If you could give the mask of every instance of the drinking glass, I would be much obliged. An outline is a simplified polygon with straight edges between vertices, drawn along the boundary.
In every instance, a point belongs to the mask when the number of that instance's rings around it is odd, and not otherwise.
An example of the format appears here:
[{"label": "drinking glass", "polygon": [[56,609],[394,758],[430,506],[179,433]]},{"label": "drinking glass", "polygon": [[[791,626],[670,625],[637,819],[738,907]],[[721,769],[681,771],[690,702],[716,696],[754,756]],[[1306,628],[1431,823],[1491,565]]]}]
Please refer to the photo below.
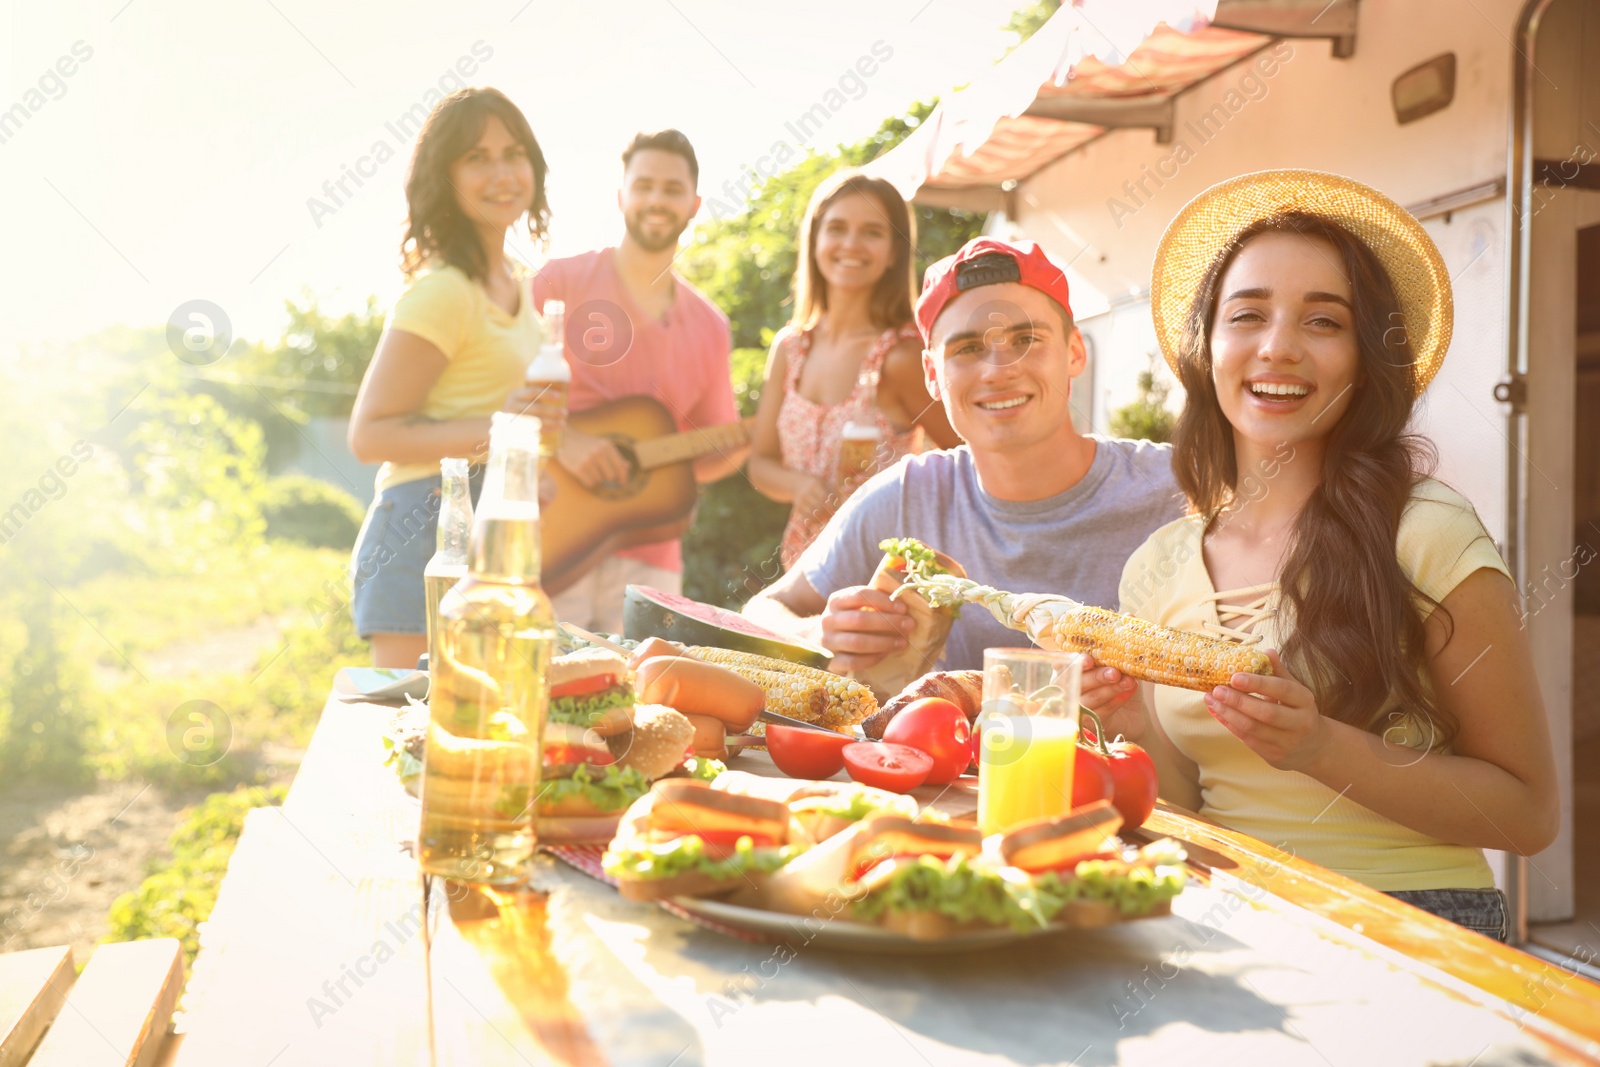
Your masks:
[{"label": "drinking glass", "polygon": [[978,822],[983,834],[998,833],[1035,819],[1064,814],[1070,810],[1078,724],[1082,654],[1030,648],[992,648],[984,651],[983,706],[978,722],[980,734]]}]

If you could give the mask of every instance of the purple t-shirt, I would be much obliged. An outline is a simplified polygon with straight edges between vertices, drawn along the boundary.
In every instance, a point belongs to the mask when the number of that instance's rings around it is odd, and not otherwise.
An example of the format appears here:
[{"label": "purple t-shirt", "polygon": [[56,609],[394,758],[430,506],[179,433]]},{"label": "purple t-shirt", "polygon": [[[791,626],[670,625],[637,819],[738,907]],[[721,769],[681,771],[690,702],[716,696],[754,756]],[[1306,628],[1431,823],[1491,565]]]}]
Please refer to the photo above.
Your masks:
[{"label": "purple t-shirt", "polygon": [[[1054,593],[1113,610],[1118,607],[1118,587],[1125,562],[1151,532],[1184,513],[1183,497],[1172,476],[1170,445],[1089,435],[1097,444],[1094,460],[1080,482],[1061,494],[1034,501],[1004,501],[984,493],[968,446],[910,456],[874,477],[853,494],[794,565],[824,598],[839,589],[868,583],[884,553],[877,547],[884,538],[912,536],[958,560],[973,580],[1012,593]],[[938,668],[945,670],[981,669],[984,648],[1031,645],[1026,633],[1001,626],[985,608],[968,604],[956,619]]]}]

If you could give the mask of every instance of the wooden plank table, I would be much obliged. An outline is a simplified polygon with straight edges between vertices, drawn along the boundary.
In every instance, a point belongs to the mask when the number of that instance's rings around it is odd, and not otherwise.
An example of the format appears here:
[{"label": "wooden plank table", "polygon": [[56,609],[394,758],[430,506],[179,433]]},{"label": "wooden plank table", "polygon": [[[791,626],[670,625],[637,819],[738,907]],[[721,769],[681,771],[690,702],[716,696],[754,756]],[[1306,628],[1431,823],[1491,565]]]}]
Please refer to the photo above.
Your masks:
[{"label": "wooden plank table", "polygon": [[[1159,811],[1150,828],[1190,841],[1196,875],[1166,918],[1030,941],[1003,950],[947,956],[878,957],[838,953],[803,943],[755,945],[701,929],[652,906],[625,902],[610,887],[541,855],[527,890],[501,893],[435,881],[425,903],[412,849],[419,809],[382,763],[388,708],[331,699],[284,805],[251,813],[203,938],[186,999],[176,1063],[260,1067],[308,1064],[695,1064],[699,1063],[1158,1064],[1519,1064],[1600,1062],[1600,988],[1520,952],[1497,945],[1262,845],[1180,813]],[[771,772],[763,754],[749,753],[738,766]]]}]

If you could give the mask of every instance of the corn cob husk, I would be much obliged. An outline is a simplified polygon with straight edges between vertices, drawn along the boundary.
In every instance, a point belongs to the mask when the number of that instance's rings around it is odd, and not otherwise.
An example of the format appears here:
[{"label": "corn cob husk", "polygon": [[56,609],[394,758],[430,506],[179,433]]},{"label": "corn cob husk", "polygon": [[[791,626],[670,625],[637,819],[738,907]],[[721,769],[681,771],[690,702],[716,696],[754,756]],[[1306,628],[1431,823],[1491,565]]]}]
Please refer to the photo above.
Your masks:
[{"label": "corn cob husk", "polygon": [[689,653],[697,658],[728,668],[757,683],[767,694],[767,710],[832,729],[845,731],[878,711],[877,700],[868,687],[851,679],[799,664],[751,653],[702,646],[688,648]]},{"label": "corn cob husk", "polygon": [[1060,595],[1010,593],[953,575],[924,576],[913,572],[902,589],[915,589],[936,607],[968,602],[984,606],[1002,625],[1027,633],[1041,648],[1092,653],[1096,661],[1137,679],[1199,691],[1227,685],[1233,673],[1272,674],[1270,662],[1263,652],[1232,642],[1162,626],[1135,617],[1084,604]]}]

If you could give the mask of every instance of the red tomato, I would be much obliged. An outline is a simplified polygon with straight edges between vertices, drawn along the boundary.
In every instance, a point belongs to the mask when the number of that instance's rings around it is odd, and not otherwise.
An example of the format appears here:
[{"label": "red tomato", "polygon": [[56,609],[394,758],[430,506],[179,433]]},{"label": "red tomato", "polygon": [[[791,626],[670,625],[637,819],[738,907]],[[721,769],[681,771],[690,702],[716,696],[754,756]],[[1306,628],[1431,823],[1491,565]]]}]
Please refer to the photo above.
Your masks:
[{"label": "red tomato", "polygon": [[600,692],[618,683],[616,677],[610,674],[597,674],[552,687],[551,698],[586,695]]},{"label": "red tomato", "polygon": [[545,747],[543,753],[543,764],[551,766],[588,763],[598,766],[605,766],[614,762],[614,758],[608,751],[563,744],[552,744]]},{"label": "red tomato", "polygon": [[1127,828],[1140,827],[1153,811],[1158,795],[1158,775],[1151,758],[1145,750],[1136,744],[1119,739],[1108,743],[1099,717],[1085,708],[1082,716],[1090,724],[1098,751],[1097,755],[1106,761],[1113,781],[1112,802],[1122,817]]},{"label": "red tomato", "polygon": [[1115,793],[1115,782],[1107,758],[1096,750],[1084,745],[1078,745],[1075,756],[1071,807],[1075,809],[1104,800],[1113,800]]},{"label": "red tomato", "polygon": [[733,851],[733,846],[738,844],[741,837],[750,838],[750,844],[758,848],[771,848],[774,839],[764,833],[748,833],[744,830],[702,830],[694,835],[708,844]]},{"label": "red tomato", "polygon": [[961,775],[972,759],[972,730],[964,712],[952,702],[938,698],[925,698],[913,702],[895,716],[884,731],[883,741],[907,746],[919,750],[932,758],[933,768],[926,778],[927,784],[948,784]]},{"label": "red tomato", "polygon": [[853,742],[843,748],[843,759],[850,777],[861,784],[898,793],[907,793],[925,782],[935,766],[933,757],[917,749],[901,744],[882,742]]},{"label": "red tomato", "polygon": [[804,779],[827,779],[838,773],[844,766],[843,748],[855,743],[852,736],[769,724],[765,728],[766,745],[768,752],[777,768],[789,777]]},{"label": "red tomato", "polygon": [[1109,766],[1114,785],[1113,804],[1122,815],[1126,828],[1138,827],[1149,817],[1154,808],[1158,792],[1158,776],[1152,760],[1146,751],[1136,744],[1119,740],[1108,745],[1110,753]]}]

